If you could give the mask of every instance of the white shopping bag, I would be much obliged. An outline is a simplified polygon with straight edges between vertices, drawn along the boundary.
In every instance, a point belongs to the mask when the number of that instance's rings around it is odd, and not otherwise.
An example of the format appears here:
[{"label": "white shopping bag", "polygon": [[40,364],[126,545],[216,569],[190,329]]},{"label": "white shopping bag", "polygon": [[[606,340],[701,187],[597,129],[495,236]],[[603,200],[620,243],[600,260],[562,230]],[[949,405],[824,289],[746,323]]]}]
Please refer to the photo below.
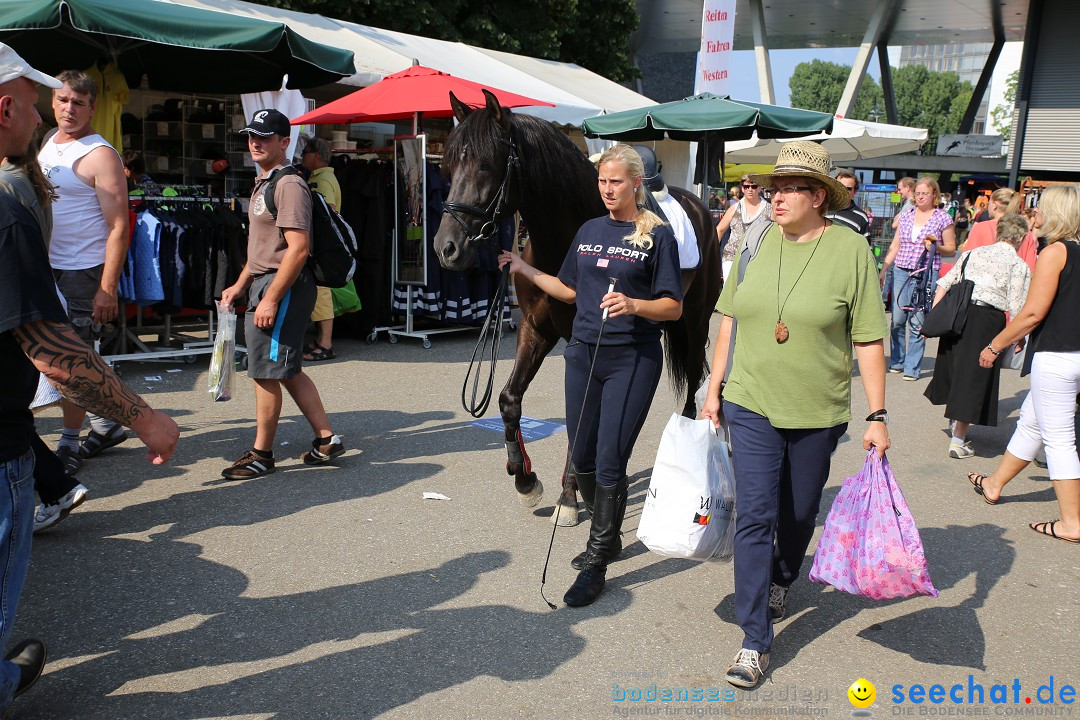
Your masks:
[{"label": "white shopping bag", "polygon": [[208,377],[208,386],[210,394],[214,401],[226,401],[231,400],[233,380],[235,373],[234,365],[236,316],[231,306],[218,303],[218,326]]},{"label": "white shopping bag", "polygon": [[638,538],[652,551],[665,556],[703,560],[729,560],[733,554],[735,507],[734,479],[728,445],[719,437],[710,420],[692,420],[673,413],[662,435],[638,530]]}]

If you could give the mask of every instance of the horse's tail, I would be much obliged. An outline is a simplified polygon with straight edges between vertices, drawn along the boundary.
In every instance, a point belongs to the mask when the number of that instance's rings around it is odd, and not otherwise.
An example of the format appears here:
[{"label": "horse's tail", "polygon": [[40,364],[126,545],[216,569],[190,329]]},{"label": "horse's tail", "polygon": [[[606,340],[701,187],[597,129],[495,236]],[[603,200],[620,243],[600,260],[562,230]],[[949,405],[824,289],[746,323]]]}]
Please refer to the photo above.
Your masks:
[{"label": "horse's tail", "polygon": [[672,388],[678,400],[682,400],[687,390],[688,378],[688,364],[691,355],[690,350],[689,336],[685,320],[681,318],[678,320],[664,321],[664,344],[667,369]]}]

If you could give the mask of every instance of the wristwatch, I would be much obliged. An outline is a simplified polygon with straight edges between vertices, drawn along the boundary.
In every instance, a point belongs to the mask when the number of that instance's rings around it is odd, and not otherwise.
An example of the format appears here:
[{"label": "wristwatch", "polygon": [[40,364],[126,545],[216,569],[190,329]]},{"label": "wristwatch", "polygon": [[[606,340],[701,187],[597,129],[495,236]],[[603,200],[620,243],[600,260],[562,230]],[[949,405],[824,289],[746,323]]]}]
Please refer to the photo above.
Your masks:
[{"label": "wristwatch", "polygon": [[886,409],[882,409],[872,413],[866,417],[866,422],[881,422],[888,425],[889,421],[888,413]]}]

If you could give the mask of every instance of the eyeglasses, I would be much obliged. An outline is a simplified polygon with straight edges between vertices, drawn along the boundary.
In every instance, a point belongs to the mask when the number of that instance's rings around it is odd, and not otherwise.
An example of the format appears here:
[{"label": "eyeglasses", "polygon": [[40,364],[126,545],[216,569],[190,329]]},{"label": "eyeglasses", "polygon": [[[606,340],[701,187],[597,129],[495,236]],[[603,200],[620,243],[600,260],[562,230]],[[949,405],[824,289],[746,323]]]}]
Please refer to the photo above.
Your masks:
[{"label": "eyeglasses", "polygon": [[760,185],[754,184],[742,184],[742,188],[745,189],[751,190],[752,189],[758,189]]},{"label": "eyeglasses", "polygon": [[764,190],[763,195],[766,200],[782,195],[791,195],[801,191],[813,192],[815,188],[808,186],[783,186]]},{"label": "eyeglasses", "polygon": [[934,196],[932,192],[915,192],[914,195],[916,197],[930,197]]}]

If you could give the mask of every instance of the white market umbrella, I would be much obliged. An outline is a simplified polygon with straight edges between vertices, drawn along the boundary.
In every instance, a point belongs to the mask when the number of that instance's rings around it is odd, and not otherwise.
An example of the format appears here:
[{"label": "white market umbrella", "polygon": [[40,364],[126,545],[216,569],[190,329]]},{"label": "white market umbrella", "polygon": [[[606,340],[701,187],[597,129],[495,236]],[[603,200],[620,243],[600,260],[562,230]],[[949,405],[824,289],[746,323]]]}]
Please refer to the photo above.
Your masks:
[{"label": "white market umbrella", "polygon": [[760,139],[755,136],[748,140],[727,142],[725,149],[725,163],[774,163],[784,142],[789,142],[793,139],[818,141],[827,149],[834,164],[911,152],[920,148],[927,140],[929,132],[925,129],[835,117],[831,133],[820,133],[799,138]]}]

